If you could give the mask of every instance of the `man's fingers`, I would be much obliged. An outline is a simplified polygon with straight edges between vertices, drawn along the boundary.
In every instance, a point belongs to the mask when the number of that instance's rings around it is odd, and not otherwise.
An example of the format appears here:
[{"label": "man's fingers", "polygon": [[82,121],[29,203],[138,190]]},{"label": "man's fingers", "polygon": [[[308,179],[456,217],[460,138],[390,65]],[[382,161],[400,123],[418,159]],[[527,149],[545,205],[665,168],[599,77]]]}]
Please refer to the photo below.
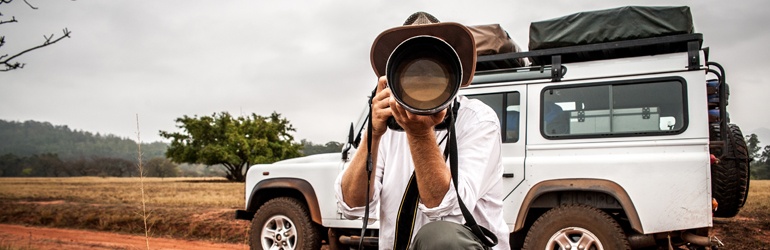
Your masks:
[{"label": "man's fingers", "polygon": [[398,117],[396,118],[404,118],[408,117],[409,112],[408,112],[400,105],[395,101],[395,98],[389,98],[388,101],[393,113],[395,114],[393,115]]},{"label": "man's fingers", "polygon": [[433,119],[436,124],[441,123],[445,118],[447,114],[447,109],[445,109],[433,115]]},{"label": "man's fingers", "polygon": [[390,106],[389,101],[391,94],[389,89],[385,89],[376,95],[373,100],[373,104],[378,108],[386,108]]},{"label": "man's fingers", "polygon": [[387,81],[385,76],[382,76],[378,79],[377,92],[378,93],[387,88]]}]

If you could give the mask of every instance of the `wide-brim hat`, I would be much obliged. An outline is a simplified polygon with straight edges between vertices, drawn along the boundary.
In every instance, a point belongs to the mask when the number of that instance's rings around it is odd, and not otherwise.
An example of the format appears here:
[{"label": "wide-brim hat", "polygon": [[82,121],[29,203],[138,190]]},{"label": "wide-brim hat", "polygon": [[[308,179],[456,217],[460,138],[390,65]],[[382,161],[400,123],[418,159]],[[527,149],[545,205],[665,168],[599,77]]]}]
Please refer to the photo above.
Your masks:
[{"label": "wide-brim hat", "polygon": [[395,27],[384,31],[375,39],[371,49],[370,59],[373,68],[377,77],[386,75],[386,66],[389,58],[393,52],[400,44],[406,40],[416,36],[432,36],[441,39],[452,47],[456,52],[461,63],[462,71],[461,87],[469,86],[475,71],[476,61],[476,50],[474,38],[470,30],[465,26],[461,24],[452,22],[440,22],[432,16],[424,12],[417,12],[408,18],[403,26]]}]

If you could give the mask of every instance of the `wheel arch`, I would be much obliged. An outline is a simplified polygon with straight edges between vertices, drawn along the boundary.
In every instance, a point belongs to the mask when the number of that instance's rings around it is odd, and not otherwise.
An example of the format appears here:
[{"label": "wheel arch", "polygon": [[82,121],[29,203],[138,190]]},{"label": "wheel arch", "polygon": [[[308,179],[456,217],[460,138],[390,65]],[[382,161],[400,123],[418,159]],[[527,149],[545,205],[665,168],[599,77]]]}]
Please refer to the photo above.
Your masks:
[{"label": "wheel arch", "polygon": [[613,198],[618,202],[628,218],[631,227],[638,232],[643,232],[642,224],[635,207],[632,201],[625,190],[618,184],[612,181],[600,179],[561,179],[557,180],[549,180],[540,182],[534,185],[529,191],[522,202],[521,207],[518,212],[513,231],[516,232],[522,229],[527,221],[527,217],[531,207],[539,198],[549,194],[554,194],[568,192],[588,193],[593,192],[605,194]]},{"label": "wheel arch", "polygon": [[311,184],[305,180],[296,178],[274,178],[259,181],[252,190],[246,209],[248,211],[255,212],[263,204],[269,200],[278,197],[293,197],[305,203],[308,207],[312,221],[322,226],[322,218],[316,194]]}]

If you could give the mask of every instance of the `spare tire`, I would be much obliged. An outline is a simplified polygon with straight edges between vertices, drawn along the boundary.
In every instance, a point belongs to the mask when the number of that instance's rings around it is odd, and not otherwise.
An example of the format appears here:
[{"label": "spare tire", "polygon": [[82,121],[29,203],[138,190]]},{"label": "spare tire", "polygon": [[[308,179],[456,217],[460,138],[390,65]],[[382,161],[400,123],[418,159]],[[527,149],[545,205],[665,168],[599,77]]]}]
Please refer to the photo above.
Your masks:
[{"label": "spare tire", "polygon": [[718,209],[714,212],[714,216],[727,218],[736,216],[745,203],[748,192],[750,177],[748,149],[742,133],[739,127],[734,124],[728,124],[729,130],[727,133],[727,151],[723,154],[716,154],[720,158],[718,163],[711,165],[712,189],[712,197],[716,199],[718,203]]}]

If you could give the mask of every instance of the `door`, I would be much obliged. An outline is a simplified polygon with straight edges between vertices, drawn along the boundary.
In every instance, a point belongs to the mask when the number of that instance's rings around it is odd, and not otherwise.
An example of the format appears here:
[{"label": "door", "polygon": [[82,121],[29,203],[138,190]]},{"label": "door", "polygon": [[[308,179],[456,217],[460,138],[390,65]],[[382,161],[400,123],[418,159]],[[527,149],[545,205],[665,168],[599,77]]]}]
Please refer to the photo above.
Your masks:
[{"label": "door", "polygon": [[477,99],[483,102],[489,106],[497,113],[501,126],[502,152],[503,170],[503,183],[505,195],[505,199],[509,197],[524,180],[525,174],[524,169],[526,137],[526,127],[527,107],[526,102],[521,100],[526,100],[526,85],[514,85],[510,86],[501,86],[485,88],[481,88],[465,89],[463,94],[470,99]]}]

